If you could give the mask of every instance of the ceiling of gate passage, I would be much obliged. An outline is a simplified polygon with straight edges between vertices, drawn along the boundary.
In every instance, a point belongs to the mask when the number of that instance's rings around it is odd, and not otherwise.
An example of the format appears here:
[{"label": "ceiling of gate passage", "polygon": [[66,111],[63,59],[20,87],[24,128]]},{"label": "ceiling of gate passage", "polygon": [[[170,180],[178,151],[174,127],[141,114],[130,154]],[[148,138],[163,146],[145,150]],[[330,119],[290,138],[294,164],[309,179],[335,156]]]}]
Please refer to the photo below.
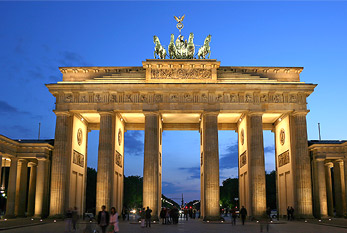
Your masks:
[{"label": "ceiling of gate passage", "polygon": [[[162,113],[161,115],[163,124],[197,124],[200,122],[201,114],[199,113]],[[131,124],[145,124],[145,115],[142,113],[121,113],[120,116],[126,123]],[[219,113],[218,118],[218,123],[236,123],[242,117],[242,113]],[[270,124],[274,123],[277,119],[281,117],[282,113],[264,113],[262,119],[264,124]],[[100,115],[97,113],[81,113],[81,116],[89,123],[100,123]]]}]

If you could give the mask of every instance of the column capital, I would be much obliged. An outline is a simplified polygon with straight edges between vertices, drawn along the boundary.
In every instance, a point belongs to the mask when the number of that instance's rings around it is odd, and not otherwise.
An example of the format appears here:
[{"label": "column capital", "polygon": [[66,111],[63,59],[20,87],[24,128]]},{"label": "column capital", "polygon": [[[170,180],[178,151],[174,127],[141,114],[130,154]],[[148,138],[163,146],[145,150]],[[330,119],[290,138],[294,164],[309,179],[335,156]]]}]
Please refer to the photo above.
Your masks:
[{"label": "column capital", "polygon": [[37,154],[36,157],[37,160],[45,160],[43,161],[49,160],[48,157],[49,156]]},{"label": "column capital", "polygon": [[29,162],[28,165],[30,167],[36,167],[37,165],[37,163],[33,162]]},{"label": "column capital", "polygon": [[245,114],[248,116],[261,116],[265,113],[264,112],[254,111],[250,111]]},{"label": "column capital", "polygon": [[325,166],[330,168],[333,167],[333,163],[332,162],[328,162],[324,164],[326,165]]},{"label": "column capital", "polygon": [[98,112],[100,116],[105,115],[109,115],[113,116],[115,113],[112,111],[98,111]]},{"label": "column capital", "polygon": [[73,114],[68,111],[61,111],[53,110],[53,111],[56,115],[57,116],[70,116]]},{"label": "column capital", "polygon": [[18,160],[19,162],[28,164],[28,160],[27,160],[23,158],[19,158]]},{"label": "column capital", "polygon": [[213,115],[218,116],[220,112],[218,111],[204,111],[203,113],[202,111],[202,116],[209,115]]},{"label": "column capital", "polygon": [[324,162],[326,158],[326,156],[320,155],[318,156],[317,156],[313,159],[315,159],[315,162],[322,162],[323,161]]},{"label": "column capital", "polygon": [[158,116],[161,114],[157,111],[143,111],[143,114],[146,116],[151,116],[156,115],[154,116]]},{"label": "column capital", "polygon": [[290,114],[293,116],[306,116],[308,114],[309,110],[305,110],[303,111],[294,111]]}]

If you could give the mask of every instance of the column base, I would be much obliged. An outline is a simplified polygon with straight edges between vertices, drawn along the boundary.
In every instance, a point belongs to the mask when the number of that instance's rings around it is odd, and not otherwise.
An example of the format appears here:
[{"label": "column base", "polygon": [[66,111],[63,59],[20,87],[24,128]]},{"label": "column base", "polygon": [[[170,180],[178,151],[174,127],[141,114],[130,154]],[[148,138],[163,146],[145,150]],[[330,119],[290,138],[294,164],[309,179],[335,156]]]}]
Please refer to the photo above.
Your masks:
[{"label": "column base", "polygon": [[3,218],[10,219],[16,218],[17,217],[13,214],[5,214],[3,217]]},{"label": "column base", "polygon": [[53,219],[64,219],[65,217],[65,215],[63,214],[58,214],[54,215],[51,215],[46,218]]},{"label": "column base", "polygon": [[158,216],[151,216],[151,221],[159,221],[159,220]]},{"label": "column base", "polygon": [[203,216],[203,221],[220,221],[224,219],[220,216],[205,216],[204,218]]}]

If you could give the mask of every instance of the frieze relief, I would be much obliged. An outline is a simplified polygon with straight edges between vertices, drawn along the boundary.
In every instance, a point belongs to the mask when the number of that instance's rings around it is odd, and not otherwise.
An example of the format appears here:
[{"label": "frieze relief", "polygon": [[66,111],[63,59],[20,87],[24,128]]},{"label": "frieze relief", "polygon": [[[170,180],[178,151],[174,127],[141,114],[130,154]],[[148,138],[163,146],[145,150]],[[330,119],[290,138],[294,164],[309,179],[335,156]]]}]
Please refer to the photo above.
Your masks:
[{"label": "frieze relief", "polygon": [[122,156],[117,150],[116,152],[116,157],[115,161],[116,165],[117,165],[122,168]]},{"label": "frieze relief", "polygon": [[279,155],[278,156],[278,166],[281,167],[289,163],[290,163],[289,152],[289,150],[288,150],[284,152]]},{"label": "frieze relief", "polygon": [[73,163],[81,167],[84,167],[84,155],[80,153],[75,150],[73,152]]},{"label": "frieze relief", "polygon": [[100,93],[73,93],[59,93],[56,97],[58,103],[147,103],[151,104],[164,103],[236,103],[256,104],[271,103],[287,103],[306,104],[306,97],[305,93],[273,93],[246,92],[248,93],[240,92],[177,92],[169,93],[141,92],[143,93],[134,92]]},{"label": "frieze relief", "polygon": [[241,168],[245,165],[247,164],[247,151],[244,151],[240,156],[240,168]]},{"label": "frieze relief", "polygon": [[212,70],[210,69],[203,69],[199,68],[191,69],[185,69],[178,68],[174,69],[151,69],[151,79],[212,79]]}]

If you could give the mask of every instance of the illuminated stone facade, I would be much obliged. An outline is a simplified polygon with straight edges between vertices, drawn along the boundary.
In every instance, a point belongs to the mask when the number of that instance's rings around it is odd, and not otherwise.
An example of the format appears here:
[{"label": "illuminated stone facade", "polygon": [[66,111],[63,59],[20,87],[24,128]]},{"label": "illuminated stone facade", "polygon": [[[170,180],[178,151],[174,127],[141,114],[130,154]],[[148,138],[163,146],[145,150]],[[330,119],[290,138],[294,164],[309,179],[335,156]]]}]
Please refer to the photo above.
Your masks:
[{"label": "illuminated stone facade", "polygon": [[[2,194],[5,194],[5,180],[8,180],[6,209],[5,218],[32,216],[41,218],[49,216],[49,196],[50,174],[50,167],[54,140],[12,140],[4,136],[0,135],[0,176],[1,186],[0,190]],[[9,177],[5,177],[6,173],[4,169],[9,168]]]},{"label": "illuminated stone facade", "polygon": [[[316,85],[300,81],[301,67],[221,67],[217,60],[147,60],[139,67],[62,67],[63,81],[46,85],[56,99],[56,107],[54,111],[57,117],[54,150],[51,159],[51,167],[41,156],[33,158],[38,167],[30,172],[40,180],[31,179],[28,188],[17,175],[25,172],[27,162],[13,156],[11,163],[8,215],[21,215],[22,209],[16,203],[22,199],[17,194],[20,189],[34,190],[35,182],[45,183],[50,180],[50,216],[62,216],[67,208],[77,207],[81,214],[85,211],[87,154],[88,131],[93,130],[100,130],[99,138],[96,210],[100,209],[102,205],[113,206],[120,212],[123,206],[124,150],[124,132],[128,130],[144,130],[143,206],[152,208],[154,218],[158,217],[161,206],[162,174],[162,131],[167,130],[198,130],[201,136],[200,154],[201,166],[201,216],[207,220],[219,219],[219,169],[218,130],[235,130],[239,136],[239,204],[247,208],[249,216],[254,217],[264,216],[266,208],[266,188],[263,139],[263,130],[271,130],[275,134],[278,209],[281,216],[286,215],[287,206],[294,206],[296,217],[308,217],[319,214],[326,216],[331,209],[332,194],[328,190],[333,186],[327,178],[326,186],[316,181],[318,177],[331,175],[327,167],[334,166],[334,175],[337,179],[335,193],[337,199],[345,203],[346,197],[345,171],[347,166],[343,166],[342,158],[322,157],[319,149],[307,143],[306,115],[308,112],[306,99],[313,91]],[[30,195],[28,206],[38,214],[45,214],[46,188],[36,186],[36,196]],[[346,212],[344,204],[338,212],[342,214]],[[340,154],[346,153],[346,146]],[[36,207],[31,203],[34,198]],[[0,151],[4,158],[5,152]],[[9,161],[4,164],[10,165]]]},{"label": "illuminated stone facade", "polygon": [[[66,67],[60,68],[63,75],[63,82],[46,85],[56,98],[57,129],[56,138],[58,147],[53,153],[51,201],[50,215],[61,215],[66,208],[83,201],[73,187],[84,187],[85,171],[70,160],[75,150],[84,155],[87,162],[86,145],[75,144],[77,128],[83,129],[79,136],[86,139],[88,130],[100,130],[97,189],[97,211],[102,205],[113,206],[120,210],[122,206],[124,157],[124,144],[116,141],[123,136],[125,130],[145,130],[143,204],[153,209],[153,215],[157,216],[161,207],[161,135],[163,130],[199,130],[201,135],[201,214],[206,219],[216,219],[219,215],[219,173],[218,130],[234,130],[243,133],[243,143],[239,143],[239,154],[243,155],[239,169],[240,181],[240,204],[247,207],[250,216],[259,216],[264,214],[266,207],[266,200],[263,137],[263,130],[271,130],[276,132],[284,128],[281,137],[285,137],[285,142],[276,143],[276,156],[286,151],[286,163],[279,167],[279,193],[285,192],[291,195],[285,200],[281,198],[280,211],[285,211],[287,205],[293,206],[296,210],[297,215],[312,216],[312,206],[310,168],[310,160],[308,155],[306,127],[306,98],[313,92],[315,85],[300,82],[300,73],[303,68],[291,67],[220,67],[220,62],[213,60],[147,60],[142,63],[142,67]],[[78,173],[80,180],[71,177],[74,171]],[[282,180],[282,175],[286,175],[286,179]]]}]

